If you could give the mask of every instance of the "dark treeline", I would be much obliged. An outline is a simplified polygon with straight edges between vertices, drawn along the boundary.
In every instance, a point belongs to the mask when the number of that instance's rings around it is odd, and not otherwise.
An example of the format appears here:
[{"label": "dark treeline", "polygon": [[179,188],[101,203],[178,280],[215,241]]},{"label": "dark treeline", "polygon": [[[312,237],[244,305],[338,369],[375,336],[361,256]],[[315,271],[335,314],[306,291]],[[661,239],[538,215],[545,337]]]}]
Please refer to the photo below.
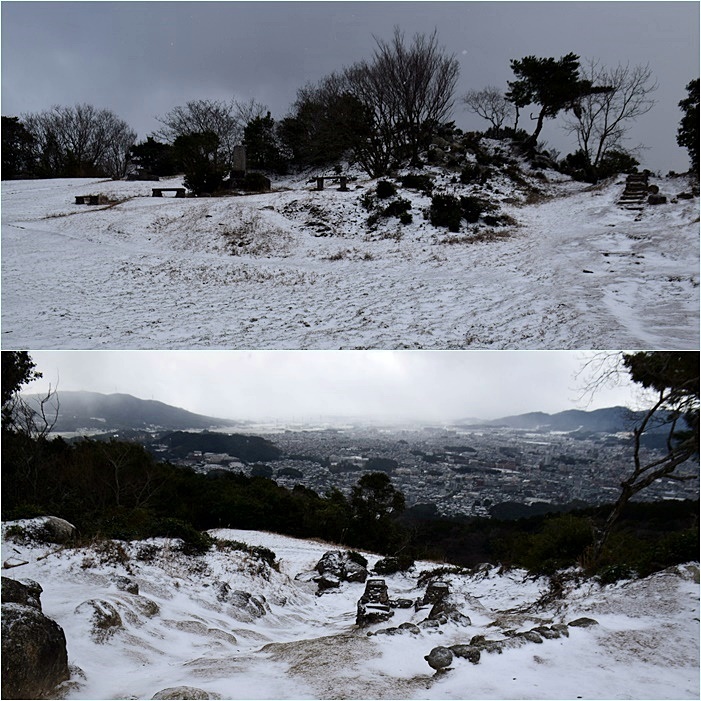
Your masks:
[{"label": "dark treeline", "polygon": [[[138,144],[133,130],[112,111],[83,104],[72,107],[56,106],[39,113],[2,117],[2,178],[108,177],[121,178],[130,173],[150,178],[185,173],[185,185],[198,194],[216,192],[237,169],[235,146],[245,143],[249,168],[282,175],[290,170],[337,166],[344,161],[356,164],[372,178],[384,177],[402,166],[421,167],[433,138],[456,131],[451,116],[455,104],[460,62],[439,45],[437,34],[417,34],[408,42],[398,28],[389,40],[377,39],[372,57],[327,75],[316,83],[302,86],[285,116],[276,121],[264,105],[251,101],[192,100],[157,118],[162,127]],[[559,58],[527,56],[510,62],[514,77],[505,91],[491,86],[460,96],[461,106],[490,123],[486,136],[512,140],[526,156],[533,157],[539,149],[538,139],[547,121],[563,113],[568,119],[565,129],[574,135],[577,149],[553,165],[576,177],[591,181],[637,167],[638,161],[622,144],[633,122],[653,107],[654,79],[648,66],[605,67],[593,59],[583,65],[577,55],[570,53]],[[698,79],[687,84],[688,97],[678,103],[683,114],[677,134],[678,144],[689,151],[693,169],[698,169]],[[535,124],[532,134],[522,130],[527,107]]]},{"label": "dark treeline", "polygon": [[[264,477],[247,477],[240,473],[197,474],[190,469],[159,462],[141,446],[132,442],[84,440],[70,444],[61,439],[34,438],[13,432],[4,432],[2,458],[3,520],[52,514],[74,523],[85,540],[99,537],[131,540],[155,536],[179,537],[194,549],[208,546],[200,531],[222,527],[271,531],[298,537],[319,538],[350,548],[366,549],[397,557],[407,563],[419,558],[435,559],[466,567],[486,562],[523,566],[535,572],[550,573],[556,569],[586,562],[581,555],[593,543],[595,528],[604,521],[610,505],[565,513],[543,513],[525,518],[440,518],[431,507],[404,508],[404,496],[394,488],[387,473],[364,473],[348,497],[336,489],[323,496],[300,485],[287,489]],[[670,565],[698,558],[698,502],[629,503],[610,540],[604,558],[596,565],[596,571],[624,576],[634,572],[645,574]]]}]

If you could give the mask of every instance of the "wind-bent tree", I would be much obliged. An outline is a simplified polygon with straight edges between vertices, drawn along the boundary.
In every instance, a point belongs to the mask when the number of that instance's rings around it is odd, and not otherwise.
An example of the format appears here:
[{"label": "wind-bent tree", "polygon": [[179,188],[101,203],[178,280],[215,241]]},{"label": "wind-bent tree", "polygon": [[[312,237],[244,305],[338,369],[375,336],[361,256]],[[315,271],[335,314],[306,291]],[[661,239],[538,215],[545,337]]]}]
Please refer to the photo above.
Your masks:
[{"label": "wind-bent tree", "polygon": [[88,104],[80,104],[73,107],[55,106],[45,112],[23,115],[23,122],[34,140],[37,148],[39,174],[48,177],[85,177],[98,176],[121,177],[125,174],[130,149],[136,139],[136,135],[126,123],[109,110],[96,108]]},{"label": "wind-bent tree", "polygon": [[256,117],[265,115],[265,107],[254,100],[239,102],[235,100],[228,102],[213,100],[192,100],[181,106],[177,106],[161,117],[156,118],[163,126],[153,135],[173,145],[177,138],[191,134],[214,133],[218,139],[219,159],[229,170],[233,164],[234,148],[242,142],[246,124]]},{"label": "wind-bent tree", "polygon": [[510,60],[511,67],[516,77],[515,81],[508,81],[509,90],[506,94],[507,99],[519,110],[533,104],[541,106],[537,116],[530,118],[536,121],[536,127],[528,142],[530,146],[535,146],[546,118],[553,119],[561,112],[571,110],[576,114],[579,110],[582,98],[591,94],[608,90],[608,87],[595,87],[590,80],[581,78],[579,74],[579,57],[573,53],[569,53],[559,59],[528,56],[520,60]]},{"label": "wind-bent tree", "polygon": [[[687,351],[668,352],[640,352],[622,355],[622,362],[634,382],[656,392],[656,400],[633,431],[633,469],[621,483],[621,493],[596,541],[592,552],[595,560],[599,558],[614,525],[631,498],[655,482],[663,478],[682,481],[698,479],[698,475],[679,474],[678,468],[699,453],[699,352]],[[646,454],[642,444],[643,438],[652,428],[666,427],[666,451],[662,454]]]},{"label": "wind-bent tree", "polygon": [[579,148],[585,158],[588,169],[595,173],[609,153],[613,151],[625,153],[623,142],[632,124],[636,119],[650,111],[655,103],[650,95],[658,88],[649,65],[606,67],[596,60],[589,60],[583,72],[584,79],[592,85],[602,85],[608,87],[605,91],[599,90],[582,96],[578,102],[578,109],[573,110],[573,117],[564,125],[567,131],[576,135]]},{"label": "wind-bent tree", "polygon": [[499,136],[505,122],[515,118],[515,105],[507,99],[504,93],[498,88],[494,86],[488,86],[480,90],[469,90],[461,99],[467,110],[477,115],[490,123],[494,132],[495,136]]},{"label": "wind-bent tree", "polygon": [[693,171],[698,177],[699,165],[699,123],[700,119],[699,100],[699,79],[697,78],[689,83],[686,87],[688,95],[685,99],[679,102],[679,106],[683,113],[677,133],[677,144],[688,151]]}]

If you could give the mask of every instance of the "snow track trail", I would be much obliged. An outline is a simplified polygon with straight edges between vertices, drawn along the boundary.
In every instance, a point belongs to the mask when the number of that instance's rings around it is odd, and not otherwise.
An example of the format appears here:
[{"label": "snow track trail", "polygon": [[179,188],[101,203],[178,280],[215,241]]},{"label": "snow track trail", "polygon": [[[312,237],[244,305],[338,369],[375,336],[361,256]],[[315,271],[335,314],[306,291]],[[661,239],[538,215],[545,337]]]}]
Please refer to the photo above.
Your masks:
[{"label": "snow track trail", "polygon": [[[12,182],[2,185],[2,340],[3,348],[178,348],[281,349],[396,348],[456,349],[639,348],[694,348],[698,346],[698,215],[696,201],[684,201],[632,213],[616,206],[620,183],[592,188],[569,182],[550,183],[549,198],[530,206],[502,203],[502,210],[520,223],[494,240],[468,243],[466,231],[455,238],[425,222],[420,213],[430,201],[420,194],[402,190],[412,201],[414,222],[404,227],[389,219],[374,233],[366,227],[367,214],[358,203],[362,191],[311,191],[298,181],[279,183],[277,192],[246,197],[201,199],[150,198],[144,183],[61,180]],[[99,190],[120,201],[109,207],[73,205],[74,194]]]}]

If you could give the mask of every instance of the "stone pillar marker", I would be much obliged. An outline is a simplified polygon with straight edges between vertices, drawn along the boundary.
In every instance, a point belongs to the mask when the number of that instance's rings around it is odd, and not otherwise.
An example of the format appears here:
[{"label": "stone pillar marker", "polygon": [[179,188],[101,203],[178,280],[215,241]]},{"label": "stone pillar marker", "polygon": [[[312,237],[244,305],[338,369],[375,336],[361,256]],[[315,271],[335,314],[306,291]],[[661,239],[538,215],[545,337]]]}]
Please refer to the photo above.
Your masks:
[{"label": "stone pillar marker", "polygon": [[231,178],[241,178],[245,176],[247,171],[246,158],[246,146],[241,144],[234,147],[233,154],[233,167],[231,173]]}]

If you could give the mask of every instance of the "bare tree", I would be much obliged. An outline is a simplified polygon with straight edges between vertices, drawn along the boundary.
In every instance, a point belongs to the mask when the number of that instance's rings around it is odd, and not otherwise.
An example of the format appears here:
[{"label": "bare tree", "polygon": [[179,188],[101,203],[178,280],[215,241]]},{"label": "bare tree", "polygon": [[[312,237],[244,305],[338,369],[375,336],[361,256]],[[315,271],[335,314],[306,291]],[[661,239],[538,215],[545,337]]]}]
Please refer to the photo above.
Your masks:
[{"label": "bare tree", "polygon": [[[596,540],[591,553],[595,561],[599,558],[615,523],[628,503],[635,495],[662,478],[683,481],[698,479],[698,474],[681,474],[677,469],[699,453],[699,352],[641,352],[621,355],[622,363],[634,381],[656,392],[656,399],[633,431],[632,471],[621,483],[621,492],[616,502]],[[642,442],[652,428],[660,429],[666,428],[666,449],[663,454],[646,452]]]},{"label": "bare tree", "polygon": [[459,64],[454,55],[446,55],[438,44],[436,30],[430,35],[416,34],[410,45],[406,46],[403,33],[395,26],[393,38],[388,42],[375,38],[377,46],[372,67],[377,78],[385,81],[383,98],[392,105],[387,107],[397,116],[395,126],[405,139],[412,163],[417,163],[419,151],[427,146],[434,129],[450,115],[454,102],[454,92],[459,73]]},{"label": "bare tree", "polygon": [[207,100],[192,100],[181,106],[176,106],[165,115],[156,119],[163,125],[155,135],[172,144],[178,137],[208,132],[217,135],[221,160],[230,167],[233,163],[234,147],[242,142],[245,126],[252,118],[265,116],[265,106],[252,100],[246,102]]},{"label": "bare tree", "polygon": [[467,110],[486,120],[491,124],[497,135],[499,134],[505,121],[516,118],[516,110],[515,105],[507,100],[504,93],[494,86],[488,86],[481,90],[471,90],[462,97],[462,101]]},{"label": "bare tree", "polygon": [[596,169],[607,153],[614,149],[624,150],[622,145],[633,121],[650,111],[656,102],[650,96],[658,88],[649,65],[624,66],[620,65],[613,69],[603,66],[598,60],[590,59],[582,69],[583,77],[593,84],[607,86],[611,90],[584,95],[579,101],[577,109],[573,110],[573,117],[566,122],[565,130],[576,135],[579,147],[586,156],[590,166]]},{"label": "bare tree", "polygon": [[45,174],[51,176],[77,176],[106,175],[117,177],[123,175],[122,164],[126,163],[130,149],[136,140],[136,135],[126,123],[109,110],[96,108],[88,104],[80,104],[73,107],[55,106],[45,112],[23,115],[23,122],[35,141],[40,161],[44,165]]}]

